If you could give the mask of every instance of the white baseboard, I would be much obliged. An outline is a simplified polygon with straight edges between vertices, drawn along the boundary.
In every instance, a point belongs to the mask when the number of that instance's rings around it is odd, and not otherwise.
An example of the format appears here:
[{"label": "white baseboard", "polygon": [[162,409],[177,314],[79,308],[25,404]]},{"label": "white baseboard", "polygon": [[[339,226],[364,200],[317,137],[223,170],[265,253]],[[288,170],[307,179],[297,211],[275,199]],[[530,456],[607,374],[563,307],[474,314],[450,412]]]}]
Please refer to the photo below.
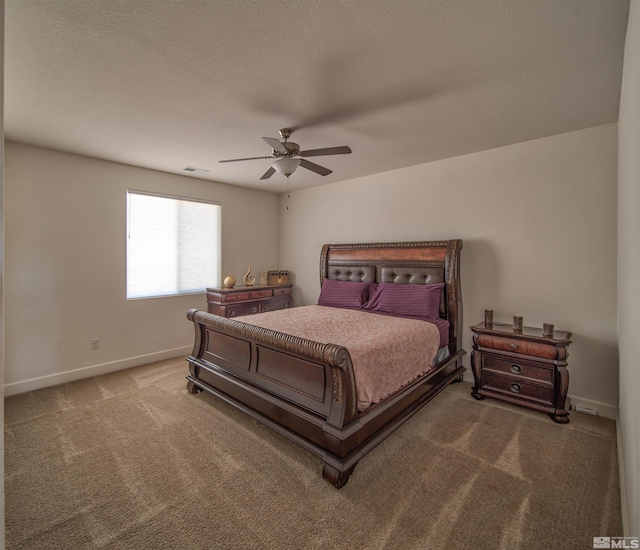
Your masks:
[{"label": "white baseboard", "polygon": [[[602,416],[613,420],[617,420],[618,410],[618,406],[588,399],[573,395],[569,395],[571,402],[572,409],[571,414],[582,414],[575,411],[575,407],[584,407],[590,409],[594,409],[597,413],[598,416]],[[463,379],[474,384],[474,378],[472,373],[468,369],[463,375]]]},{"label": "white baseboard", "polygon": [[80,368],[44,376],[10,383],[4,385],[4,393],[5,397],[78,380],[159,361],[190,355],[193,346],[185,346],[179,348],[175,348],[119,360]]}]

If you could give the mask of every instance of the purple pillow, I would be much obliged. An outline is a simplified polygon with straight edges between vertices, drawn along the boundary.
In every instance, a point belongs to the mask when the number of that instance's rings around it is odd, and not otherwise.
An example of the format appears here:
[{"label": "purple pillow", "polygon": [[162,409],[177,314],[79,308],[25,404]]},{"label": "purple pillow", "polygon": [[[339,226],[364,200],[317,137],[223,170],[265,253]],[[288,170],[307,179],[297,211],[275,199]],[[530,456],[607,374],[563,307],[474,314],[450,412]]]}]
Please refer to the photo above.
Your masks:
[{"label": "purple pillow", "polygon": [[361,282],[340,281],[331,279],[325,279],[323,283],[320,295],[318,301],[319,305],[335,307],[352,308],[360,308],[367,301],[369,293],[369,283]]},{"label": "purple pillow", "polygon": [[362,308],[400,315],[432,318],[439,319],[439,309],[442,289],[444,288],[444,283],[439,283],[426,285],[408,284],[379,283],[368,301],[364,304]]}]

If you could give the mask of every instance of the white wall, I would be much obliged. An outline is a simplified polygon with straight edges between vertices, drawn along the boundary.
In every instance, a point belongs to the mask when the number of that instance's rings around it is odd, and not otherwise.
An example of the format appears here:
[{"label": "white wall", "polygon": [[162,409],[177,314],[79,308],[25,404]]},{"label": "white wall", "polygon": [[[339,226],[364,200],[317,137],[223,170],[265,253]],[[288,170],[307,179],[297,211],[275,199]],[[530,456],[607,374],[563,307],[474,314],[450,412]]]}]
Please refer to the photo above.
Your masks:
[{"label": "white wall", "polygon": [[619,122],[619,222],[618,281],[619,288],[618,301],[618,328],[620,351],[620,405],[619,431],[623,480],[623,508],[626,512],[625,519],[626,535],[640,537],[640,372],[638,365],[640,324],[640,250],[638,243],[640,232],[640,158],[638,154],[640,147],[640,1],[631,1],[626,41]]},{"label": "white wall", "polygon": [[[5,182],[5,243],[6,248],[5,293],[5,393],[11,394],[169,357],[189,353],[193,344],[193,326],[185,317],[191,306],[206,310],[206,294],[126,301],[125,259],[126,247],[126,192],[128,188],[217,201],[222,204],[222,276],[234,275],[240,282],[250,263],[254,273],[277,266],[278,248],[278,197],[273,194],[231,186],[13,143],[7,143]],[[95,352],[90,349],[91,338],[101,339],[101,348]]]},{"label": "white wall", "polygon": [[[525,325],[541,326],[544,321],[573,333],[573,343],[569,350],[570,389],[575,403],[595,407],[600,414],[615,417],[618,399],[616,312],[617,198],[617,125],[611,124],[423,165],[291,193],[289,211],[284,210],[285,197],[281,197],[280,265],[295,272],[297,304],[315,303],[319,292],[318,262],[323,243],[374,242],[460,238],[464,241],[461,266],[465,326],[482,321],[484,308],[493,307],[496,320],[509,322],[514,314],[524,315]],[[463,345],[468,352],[471,348],[470,330],[465,330]]]}]

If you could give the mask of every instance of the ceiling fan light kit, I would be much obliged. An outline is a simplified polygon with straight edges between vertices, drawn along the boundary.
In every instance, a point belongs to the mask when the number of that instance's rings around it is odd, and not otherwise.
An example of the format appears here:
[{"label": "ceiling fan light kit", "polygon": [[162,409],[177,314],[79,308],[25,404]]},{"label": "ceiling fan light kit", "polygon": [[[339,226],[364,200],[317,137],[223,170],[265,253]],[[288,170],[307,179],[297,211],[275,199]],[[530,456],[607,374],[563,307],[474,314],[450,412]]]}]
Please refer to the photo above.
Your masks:
[{"label": "ceiling fan light kit", "polygon": [[287,177],[294,173],[295,171],[301,163],[301,159],[293,158],[282,158],[275,161],[271,166],[277,171]]},{"label": "ceiling fan light kit", "polygon": [[288,177],[300,166],[323,176],[329,175],[333,171],[329,169],[304,159],[294,158],[295,157],[305,157],[344,154],[348,154],[352,152],[349,146],[333,147],[301,151],[299,145],[293,142],[289,142],[288,139],[292,134],[293,130],[289,128],[280,129],[280,136],[284,141],[269,137],[263,137],[262,139],[273,148],[271,156],[261,157],[253,157],[223,160],[219,161],[221,163],[242,161],[273,158],[277,159],[268,170],[264,173],[260,179],[263,180],[270,178],[276,171]]}]

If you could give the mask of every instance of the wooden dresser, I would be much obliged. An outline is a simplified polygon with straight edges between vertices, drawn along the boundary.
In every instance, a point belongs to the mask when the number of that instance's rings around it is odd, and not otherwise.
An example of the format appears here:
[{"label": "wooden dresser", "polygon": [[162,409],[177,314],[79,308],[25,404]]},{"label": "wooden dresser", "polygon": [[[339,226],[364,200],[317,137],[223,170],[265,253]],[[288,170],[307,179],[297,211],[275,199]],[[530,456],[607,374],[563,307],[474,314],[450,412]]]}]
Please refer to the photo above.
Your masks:
[{"label": "wooden dresser", "polygon": [[233,288],[207,288],[208,312],[228,318],[293,307],[292,284],[281,284],[277,285],[237,286]]},{"label": "wooden dresser", "polygon": [[569,381],[569,375],[567,367],[567,347],[571,342],[571,332],[554,331],[553,336],[543,336],[542,328],[523,327],[521,331],[514,330],[513,326],[499,323],[487,324],[483,322],[469,328],[473,331],[473,348],[471,356],[472,367],[475,383],[471,393],[474,398],[492,397],[548,413],[556,423],[569,423],[570,400],[567,396]]}]

